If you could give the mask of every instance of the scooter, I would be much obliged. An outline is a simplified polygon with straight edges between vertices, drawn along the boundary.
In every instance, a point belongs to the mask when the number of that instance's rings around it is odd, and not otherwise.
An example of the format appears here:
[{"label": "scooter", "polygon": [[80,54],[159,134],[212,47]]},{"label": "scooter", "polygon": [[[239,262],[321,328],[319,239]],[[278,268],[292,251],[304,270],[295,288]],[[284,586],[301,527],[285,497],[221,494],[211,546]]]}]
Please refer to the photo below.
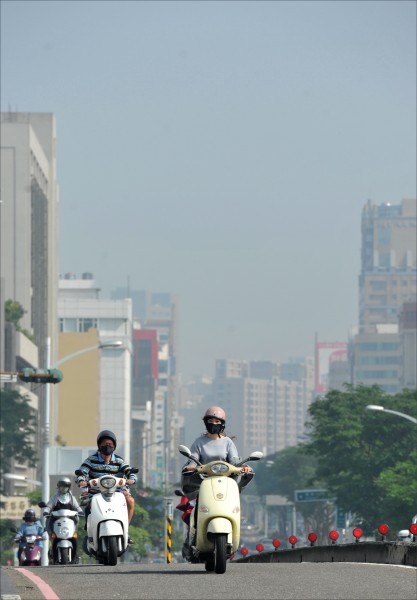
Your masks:
[{"label": "scooter", "polygon": [[[67,509],[61,509],[52,511],[46,518],[53,519],[52,526],[52,532],[50,538],[52,543],[50,551],[52,563],[65,565],[70,563],[75,564],[77,555],[77,542],[78,534],[76,530],[78,521],[78,511]],[[39,505],[42,509],[46,506],[45,502],[40,502]]]},{"label": "scooter", "polygon": [[19,562],[19,566],[41,566],[41,548],[36,542],[44,539],[42,536],[34,534],[29,534],[20,538],[20,540],[16,540],[16,542],[23,545],[22,551],[20,555]]},{"label": "scooter", "polygon": [[204,465],[200,462],[191,457],[191,451],[181,444],[178,448],[180,453],[196,462],[196,471],[202,478],[196,503],[192,511],[190,519],[189,538],[184,544],[183,555],[188,562],[195,563],[204,563],[206,571],[221,574],[225,573],[227,561],[239,548],[240,538],[240,483],[236,480],[240,476],[244,477],[241,468],[244,463],[261,459],[263,452],[254,452],[246,459],[235,465],[219,460],[212,461]]},{"label": "scooter", "polygon": [[[87,536],[84,551],[89,555],[95,557],[99,563],[111,566],[117,565],[117,559],[128,549],[128,516],[126,500],[124,494],[119,492],[126,486],[127,479],[108,474],[98,478],[88,480],[89,489],[94,489],[100,492],[93,495],[90,500],[90,512],[87,518]],[[138,472],[138,468],[131,468],[129,474]],[[82,471],[75,471],[76,475],[81,475]],[[85,504],[81,500],[81,505]]]}]

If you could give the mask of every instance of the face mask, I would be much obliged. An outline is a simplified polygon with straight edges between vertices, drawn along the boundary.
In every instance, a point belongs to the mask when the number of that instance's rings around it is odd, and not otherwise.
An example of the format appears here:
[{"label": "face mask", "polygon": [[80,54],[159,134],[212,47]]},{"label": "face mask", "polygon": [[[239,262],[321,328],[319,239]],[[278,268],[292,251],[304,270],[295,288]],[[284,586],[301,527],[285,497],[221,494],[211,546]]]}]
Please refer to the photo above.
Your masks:
[{"label": "face mask", "polygon": [[104,446],[100,446],[100,452],[105,455],[110,455],[113,453],[114,449],[112,446],[106,445],[102,445]]},{"label": "face mask", "polygon": [[217,424],[208,422],[206,424],[206,428],[209,434],[220,434],[224,429],[224,425],[220,423],[221,424]]}]

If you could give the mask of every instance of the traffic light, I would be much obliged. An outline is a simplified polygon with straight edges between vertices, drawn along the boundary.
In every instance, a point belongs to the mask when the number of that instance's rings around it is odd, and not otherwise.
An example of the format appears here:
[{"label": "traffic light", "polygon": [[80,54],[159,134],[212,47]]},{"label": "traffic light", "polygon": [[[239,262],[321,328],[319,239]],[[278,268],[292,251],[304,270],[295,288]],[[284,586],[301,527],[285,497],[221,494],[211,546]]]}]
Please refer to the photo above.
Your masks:
[{"label": "traffic light", "polygon": [[24,368],[19,374],[19,378],[23,381],[27,383],[51,383],[55,384],[61,382],[63,378],[63,374],[60,370],[56,369],[44,369]]}]

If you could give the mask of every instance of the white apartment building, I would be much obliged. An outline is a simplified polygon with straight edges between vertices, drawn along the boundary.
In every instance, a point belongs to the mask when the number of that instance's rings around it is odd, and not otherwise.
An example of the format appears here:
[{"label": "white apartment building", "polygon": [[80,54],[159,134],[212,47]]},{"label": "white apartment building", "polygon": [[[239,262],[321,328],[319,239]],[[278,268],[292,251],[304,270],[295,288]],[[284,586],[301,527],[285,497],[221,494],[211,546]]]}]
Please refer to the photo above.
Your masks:
[{"label": "white apartment building", "polygon": [[[58,313],[60,332],[84,334],[93,330],[97,332],[97,344],[121,341],[121,347],[96,349],[99,354],[99,394],[97,419],[91,426],[89,439],[77,442],[76,446],[87,446],[94,445],[98,430],[111,429],[118,437],[117,453],[130,461],[131,449],[131,388],[132,334],[133,321],[132,314],[132,304],[129,298],[116,300],[99,298],[99,290],[90,273],[84,273],[79,280],[71,274],[59,279]],[[82,373],[82,366],[79,374],[72,383],[65,379],[60,385],[61,391],[65,394],[65,385],[72,384],[68,399],[75,399],[82,380],[94,377],[94,370]],[[83,416],[83,406],[78,410],[74,410],[74,428]],[[88,366],[87,355],[85,354],[87,371]],[[90,402],[96,401],[91,397]]]}]

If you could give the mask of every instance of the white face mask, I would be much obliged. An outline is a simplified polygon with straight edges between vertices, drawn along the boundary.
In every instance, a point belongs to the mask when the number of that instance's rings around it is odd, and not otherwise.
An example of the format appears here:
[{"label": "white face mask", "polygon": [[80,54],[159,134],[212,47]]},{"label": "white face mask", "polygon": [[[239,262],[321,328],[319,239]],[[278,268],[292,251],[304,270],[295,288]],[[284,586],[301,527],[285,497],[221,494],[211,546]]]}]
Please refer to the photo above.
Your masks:
[{"label": "white face mask", "polygon": [[59,493],[58,500],[63,504],[69,503],[71,498],[69,492],[67,492],[63,494],[60,491]]}]

